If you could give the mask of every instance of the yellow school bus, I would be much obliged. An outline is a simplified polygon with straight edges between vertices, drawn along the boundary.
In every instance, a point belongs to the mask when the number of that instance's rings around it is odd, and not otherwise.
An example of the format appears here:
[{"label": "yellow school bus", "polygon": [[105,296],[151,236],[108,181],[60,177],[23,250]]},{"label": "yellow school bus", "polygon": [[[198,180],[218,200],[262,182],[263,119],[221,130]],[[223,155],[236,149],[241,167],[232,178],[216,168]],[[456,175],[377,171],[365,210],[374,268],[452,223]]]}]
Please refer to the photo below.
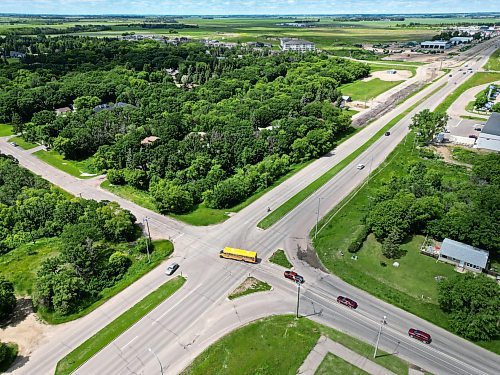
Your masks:
[{"label": "yellow school bus", "polygon": [[225,247],[222,251],[221,249],[219,256],[222,258],[232,259],[252,263],[257,263],[257,254],[256,252],[239,249],[227,247]]}]

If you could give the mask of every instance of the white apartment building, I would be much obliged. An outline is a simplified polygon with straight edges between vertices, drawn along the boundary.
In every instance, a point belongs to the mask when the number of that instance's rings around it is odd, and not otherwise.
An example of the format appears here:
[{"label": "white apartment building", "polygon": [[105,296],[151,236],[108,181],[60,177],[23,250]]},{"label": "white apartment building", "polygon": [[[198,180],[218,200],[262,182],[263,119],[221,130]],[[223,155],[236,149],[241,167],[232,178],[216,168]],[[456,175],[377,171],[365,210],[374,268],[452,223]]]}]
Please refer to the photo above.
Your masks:
[{"label": "white apartment building", "polygon": [[280,38],[280,46],[283,51],[295,51],[304,53],[305,52],[315,51],[315,44],[311,42],[303,40],[298,39],[284,38]]}]

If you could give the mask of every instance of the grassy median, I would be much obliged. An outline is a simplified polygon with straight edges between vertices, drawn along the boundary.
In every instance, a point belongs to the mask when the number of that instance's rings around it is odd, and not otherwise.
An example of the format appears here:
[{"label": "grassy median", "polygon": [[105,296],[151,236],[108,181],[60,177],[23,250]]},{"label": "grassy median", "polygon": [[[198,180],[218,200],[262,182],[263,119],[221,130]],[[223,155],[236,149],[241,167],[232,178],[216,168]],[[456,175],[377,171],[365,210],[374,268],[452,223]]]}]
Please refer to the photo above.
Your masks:
[{"label": "grassy median", "polygon": [[198,356],[181,374],[186,375],[221,375],[240,374],[244,375],[257,374],[296,374],[302,363],[316,344],[320,336],[324,335],[361,355],[398,374],[408,374],[408,364],[396,356],[381,352],[376,359],[372,359],[373,353],[373,346],[350,336],[312,321],[306,318],[297,319],[290,315],[271,317],[256,321],[234,331],[213,344]]},{"label": "grassy median", "polygon": [[77,369],[120,335],[132,326],[180,288],[187,279],[179,276],[162,285],[152,293],[148,295],[130,309],[122,314],[109,324],[87,340],[71,352],[58,362],[55,373],[57,375],[70,374]]},{"label": "grassy median", "polygon": [[443,88],[445,84],[443,84],[399,115],[394,118],[373,136],[364,144],[349,155],[306,187],[276,209],[257,224],[257,227],[263,229],[267,229],[283,218],[287,214],[291,211],[331,179],[348,165],[380,138],[383,134],[394,126],[413,110],[424,100],[438,91]]},{"label": "grassy median", "polygon": [[277,264],[288,269],[292,268],[293,265],[290,263],[284,251],[285,250],[280,249],[273,253],[273,254],[269,259],[270,262]]}]

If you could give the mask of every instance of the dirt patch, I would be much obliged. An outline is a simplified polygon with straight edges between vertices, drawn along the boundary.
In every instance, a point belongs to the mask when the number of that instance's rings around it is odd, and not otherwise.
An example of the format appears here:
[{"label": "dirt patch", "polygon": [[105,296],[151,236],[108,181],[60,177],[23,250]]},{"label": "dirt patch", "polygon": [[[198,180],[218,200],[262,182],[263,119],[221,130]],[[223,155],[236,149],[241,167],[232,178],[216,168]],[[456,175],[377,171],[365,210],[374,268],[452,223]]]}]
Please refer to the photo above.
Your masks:
[{"label": "dirt patch", "polygon": [[298,259],[305,262],[314,268],[319,269],[325,272],[328,272],[321,262],[316,252],[312,246],[313,245],[309,245],[304,249],[303,247],[302,249],[300,245],[297,245],[297,255]]},{"label": "dirt patch", "polygon": [[248,290],[251,289],[253,289],[259,282],[259,280],[253,277],[248,277],[244,282],[234,290],[231,294],[238,294],[243,293]]},{"label": "dirt patch", "polygon": [[415,83],[411,84],[395,93],[385,100],[385,102],[373,107],[365,111],[358,116],[351,122],[354,127],[360,127],[368,124],[370,121],[380,117],[394,108],[404,99],[424,85],[424,83],[420,82]]},{"label": "dirt patch", "polygon": [[429,146],[430,148],[441,156],[442,156],[444,161],[447,163],[462,166],[464,166],[468,168],[472,168],[472,165],[458,161],[454,159],[450,150],[448,147],[443,145],[444,146]]},{"label": "dirt patch", "polygon": [[408,70],[395,70],[389,69],[386,71],[378,71],[372,72],[368,78],[363,79],[363,81],[368,81],[377,78],[384,81],[399,81],[406,80],[412,77],[412,72]]},{"label": "dirt patch", "polygon": [[39,346],[41,342],[46,336],[49,330],[54,327],[48,325],[40,320],[33,310],[31,299],[23,298],[19,298],[13,317],[0,329],[0,334],[3,342],[13,342],[17,344],[19,348],[19,356],[28,356]]}]

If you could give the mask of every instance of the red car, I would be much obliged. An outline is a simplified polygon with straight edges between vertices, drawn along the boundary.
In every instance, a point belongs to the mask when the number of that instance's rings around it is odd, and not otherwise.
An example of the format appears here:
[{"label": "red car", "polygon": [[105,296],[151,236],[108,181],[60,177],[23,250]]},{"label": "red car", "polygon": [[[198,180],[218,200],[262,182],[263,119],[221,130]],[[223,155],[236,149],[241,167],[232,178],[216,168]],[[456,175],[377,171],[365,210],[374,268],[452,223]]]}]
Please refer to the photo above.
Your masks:
[{"label": "red car", "polygon": [[412,328],[410,330],[409,328],[408,335],[411,337],[421,341],[427,344],[429,344],[431,341],[431,337],[428,333]]},{"label": "red car", "polygon": [[301,283],[301,284],[305,282],[304,278],[300,275],[293,271],[290,271],[288,270],[284,272],[284,277],[288,279],[292,280],[297,283]]},{"label": "red car", "polygon": [[342,296],[338,296],[337,301],[337,302],[346,306],[352,309],[356,309],[358,306],[357,302],[356,302],[349,298]]}]

